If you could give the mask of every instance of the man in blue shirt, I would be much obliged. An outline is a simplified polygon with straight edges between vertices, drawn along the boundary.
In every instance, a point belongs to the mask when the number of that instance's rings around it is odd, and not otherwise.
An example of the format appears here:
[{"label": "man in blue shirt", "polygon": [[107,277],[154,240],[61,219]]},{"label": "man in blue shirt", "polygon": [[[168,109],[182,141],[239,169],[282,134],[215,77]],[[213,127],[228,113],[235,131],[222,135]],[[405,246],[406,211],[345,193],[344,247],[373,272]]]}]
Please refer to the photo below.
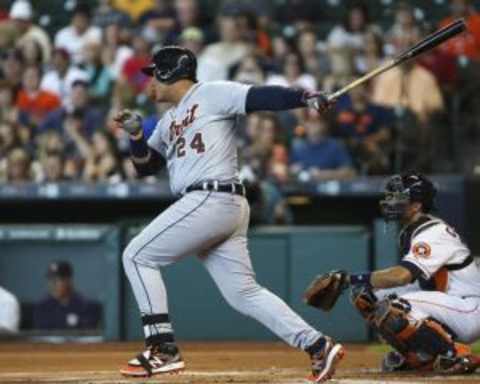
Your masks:
[{"label": "man in blue shirt", "polygon": [[344,180],[355,177],[355,171],[352,165],[352,160],[348,152],[341,142],[329,136],[329,124],[325,117],[321,116],[310,117],[305,121],[306,139],[299,142],[294,142],[290,155],[291,171],[293,174],[297,174],[300,181]]},{"label": "man in blue shirt", "polygon": [[390,128],[392,118],[392,114],[390,110],[379,105],[374,104],[370,102],[366,86],[360,86],[339,101],[336,108],[337,112],[336,118],[337,128],[337,133],[345,142],[348,148],[353,155],[358,166],[363,173],[374,174],[382,174],[389,171],[391,147],[390,143],[391,139]]},{"label": "man in blue shirt", "polygon": [[44,330],[95,329],[99,326],[101,315],[101,305],[97,302],[86,298],[75,291],[72,280],[73,274],[73,270],[69,262],[62,261],[58,261],[50,264],[47,272],[47,276],[49,287],[49,292],[48,296],[35,305],[33,316],[33,328]]}]

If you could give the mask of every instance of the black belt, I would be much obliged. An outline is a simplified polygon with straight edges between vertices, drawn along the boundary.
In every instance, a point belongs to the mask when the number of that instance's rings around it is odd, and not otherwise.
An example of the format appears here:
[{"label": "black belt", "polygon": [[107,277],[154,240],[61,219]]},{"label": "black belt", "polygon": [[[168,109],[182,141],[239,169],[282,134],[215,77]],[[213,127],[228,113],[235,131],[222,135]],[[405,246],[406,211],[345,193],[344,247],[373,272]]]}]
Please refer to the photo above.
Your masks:
[{"label": "black belt", "polygon": [[209,182],[205,182],[198,184],[192,185],[186,188],[187,193],[194,191],[213,191],[217,192],[230,193],[242,196],[245,196],[246,194],[245,186],[240,183],[220,183],[217,181],[211,181]]}]

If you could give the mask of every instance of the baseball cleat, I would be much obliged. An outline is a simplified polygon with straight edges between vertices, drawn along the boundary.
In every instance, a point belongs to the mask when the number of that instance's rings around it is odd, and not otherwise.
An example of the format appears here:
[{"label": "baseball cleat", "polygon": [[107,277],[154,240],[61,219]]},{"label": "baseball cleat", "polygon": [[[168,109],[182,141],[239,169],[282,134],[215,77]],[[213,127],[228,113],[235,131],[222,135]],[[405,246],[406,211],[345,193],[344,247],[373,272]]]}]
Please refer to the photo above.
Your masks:
[{"label": "baseball cleat", "polygon": [[[341,359],[344,357],[345,353],[344,347],[329,337],[324,337],[315,343],[308,351],[310,354],[312,362],[312,374],[309,378],[309,382],[316,383],[323,382],[331,379],[335,372],[337,366]],[[317,344],[319,347],[317,351],[316,348]]]},{"label": "baseball cleat", "polygon": [[456,353],[454,357],[442,355],[437,357],[434,363],[433,369],[440,373],[452,375],[466,374],[470,374],[476,371],[480,366],[480,357],[473,354],[469,345],[459,343],[455,343],[455,351]]},{"label": "baseball cleat", "polygon": [[180,372],[185,369],[185,364],[175,344],[164,344],[162,345],[155,345],[149,347],[135,358],[130,360],[125,368],[120,369],[121,374],[128,377],[148,377],[161,374],[171,374]]}]

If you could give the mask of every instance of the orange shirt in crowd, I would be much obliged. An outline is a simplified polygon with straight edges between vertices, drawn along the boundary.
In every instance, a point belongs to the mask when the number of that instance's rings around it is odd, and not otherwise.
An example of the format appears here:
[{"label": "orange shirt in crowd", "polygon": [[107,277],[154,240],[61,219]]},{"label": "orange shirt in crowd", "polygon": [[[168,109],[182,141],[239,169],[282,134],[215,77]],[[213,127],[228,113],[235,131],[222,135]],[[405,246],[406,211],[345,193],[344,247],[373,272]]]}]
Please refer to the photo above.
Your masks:
[{"label": "orange shirt in crowd", "polygon": [[23,89],[21,89],[18,94],[16,104],[20,111],[29,114],[31,119],[35,122],[39,122],[50,112],[60,107],[61,105],[60,99],[54,94],[47,91],[40,90],[33,95],[28,93]]},{"label": "orange shirt in crowd", "polygon": [[[480,60],[480,13],[472,13],[466,20],[468,31],[443,43],[440,47],[444,52],[456,57],[461,56],[465,56],[471,59]],[[441,21],[440,26],[441,28],[454,21],[454,20],[451,16]]]}]

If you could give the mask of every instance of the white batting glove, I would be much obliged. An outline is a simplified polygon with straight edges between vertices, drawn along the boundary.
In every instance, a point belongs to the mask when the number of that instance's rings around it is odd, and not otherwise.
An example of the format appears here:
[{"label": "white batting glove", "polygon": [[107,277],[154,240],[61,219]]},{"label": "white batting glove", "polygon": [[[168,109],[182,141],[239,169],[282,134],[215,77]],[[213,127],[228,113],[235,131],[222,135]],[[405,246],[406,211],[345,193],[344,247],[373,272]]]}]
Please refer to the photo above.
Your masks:
[{"label": "white batting glove", "polygon": [[329,100],[327,94],[323,92],[305,92],[304,97],[305,104],[310,108],[314,109],[321,113],[325,113],[332,107],[336,100]]},{"label": "white batting glove", "polygon": [[142,119],[141,115],[137,113],[127,109],[125,109],[117,114],[114,119],[119,125],[123,129],[128,133],[133,136],[137,135],[141,132],[142,128]]}]

